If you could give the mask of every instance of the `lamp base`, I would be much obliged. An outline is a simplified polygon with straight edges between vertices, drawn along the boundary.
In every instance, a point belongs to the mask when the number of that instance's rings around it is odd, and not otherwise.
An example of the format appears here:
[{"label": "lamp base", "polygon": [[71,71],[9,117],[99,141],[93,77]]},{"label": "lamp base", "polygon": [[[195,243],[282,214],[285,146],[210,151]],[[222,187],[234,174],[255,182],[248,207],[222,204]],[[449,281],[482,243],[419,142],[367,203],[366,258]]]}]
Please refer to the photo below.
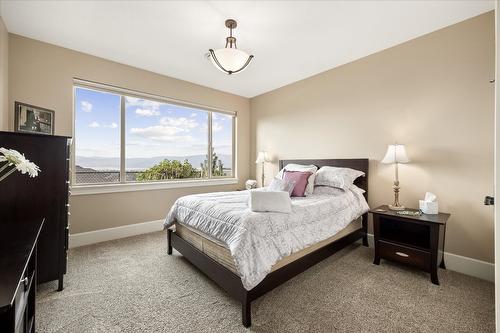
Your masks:
[{"label": "lamp base", "polygon": [[406,208],[403,206],[398,206],[390,205],[388,206],[390,210],[401,211],[399,210],[403,210]]},{"label": "lamp base", "polygon": [[399,181],[397,177],[397,162],[396,164],[396,178],[395,178],[393,187],[394,193],[394,201],[392,205],[388,205],[389,209],[391,210],[398,211],[403,210],[406,208],[404,206],[400,204],[399,199],[399,192],[400,188],[399,185]]}]

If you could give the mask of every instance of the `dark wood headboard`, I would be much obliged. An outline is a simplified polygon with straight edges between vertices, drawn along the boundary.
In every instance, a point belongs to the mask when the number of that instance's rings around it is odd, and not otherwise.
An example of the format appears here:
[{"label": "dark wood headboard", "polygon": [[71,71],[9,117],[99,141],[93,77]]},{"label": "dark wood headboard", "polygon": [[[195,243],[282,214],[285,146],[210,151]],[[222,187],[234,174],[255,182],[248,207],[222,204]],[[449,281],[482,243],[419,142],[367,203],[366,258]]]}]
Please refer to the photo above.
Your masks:
[{"label": "dark wood headboard", "polygon": [[361,171],[365,173],[365,177],[360,177],[353,183],[358,187],[366,191],[364,195],[368,201],[368,181],[369,159],[365,158],[361,158],[359,159],[309,159],[279,160],[279,168],[280,170],[285,166],[290,163],[307,165],[314,165],[318,167],[319,170],[322,166],[326,166],[343,167],[350,168]]}]

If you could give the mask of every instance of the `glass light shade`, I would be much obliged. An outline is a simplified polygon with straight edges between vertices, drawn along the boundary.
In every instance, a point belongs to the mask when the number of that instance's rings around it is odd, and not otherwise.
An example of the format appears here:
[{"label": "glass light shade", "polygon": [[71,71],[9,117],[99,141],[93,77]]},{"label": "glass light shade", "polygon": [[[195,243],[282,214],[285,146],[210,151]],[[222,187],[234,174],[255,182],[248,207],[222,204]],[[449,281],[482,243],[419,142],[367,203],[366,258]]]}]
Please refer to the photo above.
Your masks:
[{"label": "glass light shade", "polygon": [[261,151],[260,153],[259,151],[257,158],[256,163],[261,163],[268,162],[269,160],[268,155],[267,157],[267,152]]},{"label": "glass light shade", "polygon": [[400,144],[396,144],[392,145],[389,145],[386,153],[384,157],[381,162],[382,163],[386,164],[399,163],[407,163],[410,161],[407,155],[405,148],[405,146]]},{"label": "glass light shade", "polygon": [[210,59],[214,66],[223,72],[227,74],[227,72],[236,72],[246,68],[247,67],[243,68],[249,60],[249,55],[245,52],[241,50],[233,48],[222,48],[214,51],[215,56],[220,65],[224,68],[222,68],[218,65],[210,53],[208,55]]}]

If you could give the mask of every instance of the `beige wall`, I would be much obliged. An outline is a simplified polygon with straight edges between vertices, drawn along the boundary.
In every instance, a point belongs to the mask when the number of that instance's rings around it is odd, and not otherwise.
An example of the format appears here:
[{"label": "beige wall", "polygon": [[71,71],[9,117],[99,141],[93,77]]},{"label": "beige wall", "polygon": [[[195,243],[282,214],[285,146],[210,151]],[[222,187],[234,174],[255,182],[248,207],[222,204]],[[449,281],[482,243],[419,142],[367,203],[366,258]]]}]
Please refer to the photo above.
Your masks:
[{"label": "beige wall", "polygon": [[[250,170],[254,178],[259,175],[253,163],[258,150],[268,150],[276,158],[329,158],[370,157],[370,205],[374,206],[392,201],[393,167],[379,164],[388,144],[397,141],[406,144],[412,163],[401,167],[402,201],[409,206],[415,206],[426,190],[438,194],[441,210],[453,214],[448,226],[445,251],[493,262],[493,218],[491,210],[482,205],[483,196],[493,193],[493,86],[488,82],[494,75],[494,19],[492,13],[488,13],[252,99],[247,99],[15,35],[9,36],[9,129],[13,128],[13,105],[16,100],[56,110],[56,134],[72,135],[72,79],[75,77],[238,111],[237,139],[239,187],[248,178]],[[162,218],[177,197],[189,193],[235,189],[235,185],[78,196],[72,198],[71,232],[75,233],[154,220]],[[268,180],[277,169],[276,162],[267,167]],[[7,46],[1,39],[0,66]],[[0,24],[0,37],[5,35]]]},{"label": "beige wall", "polygon": [[[496,51],[495,64],[496,69],[495,78],[496,83],[495,86],[495,156],[495,195],[498,199],[500,191],[500,184],[499,180],[500,174],[500,137],[498,131],[500,128],[500,80],[500,20],[498,14],[500,0],[495,0],[495,34],[496,42],[495,53]],[[496,327],[500,327],[498,323],[500,323],[500,265],[495,264],[495,319]],[[494,206],[495,224],[494,230],[495,234],[495,258],[500,258],[500,208],[498,204]]]},{"label": "beige wall", "polygon": [[[237,111],[237,170],[241,188],[248,177],[250,164],[249,159],[249,99],[160,75],[117,63],[34,40],[11,34],[9,40],[9,94],[10,106],[9,128],[13,128],[13,109],[14,101],[19,101],[55,110],[55,134],[71,136],[73,120],[72,116],[73,108],[72,86],[74,77],[188,101],[225,109]],[[76,233],[149,221],[164,218],[168,210],[176,198],[185,194],[197,192],[205,192],[235,189],[237,185],[231,186],[217,186],[183,189],[178,189],[78,196],[73,196],[71,200],[71,232]]]},{"label": "beige wall", "polygon": [[0,130],[6,130],[8,126],[8,73],[8,45],[9,47],[8,38],[8,33],[3,21],[0,16]]},{"label": "beige wall", "polygon": [[[413,163],[400,167],[401,197],[404,204],[414,207],[427,190],[437,194],[441,211],[450,212],[452,216],[448,224],[445,250],[451,253],[493,262],[493,209],[482,205],[483,197],[493,192],[494,86],[488,82],[495,76],[494,14],[490,12],[348,64],[251,99],[251,158],[256,157],[256,151],[265,150],[275,154],[275,158],[343,158],[370,157],[369,202],[371,207],[392,202],[393,167],[379,164],[388,144],[398,141],[407,145],[407,151]],[[268,175],[277,172],[277,163],[268,166]],[[260,174],[254,165],[251,174],[259,180]]]}]

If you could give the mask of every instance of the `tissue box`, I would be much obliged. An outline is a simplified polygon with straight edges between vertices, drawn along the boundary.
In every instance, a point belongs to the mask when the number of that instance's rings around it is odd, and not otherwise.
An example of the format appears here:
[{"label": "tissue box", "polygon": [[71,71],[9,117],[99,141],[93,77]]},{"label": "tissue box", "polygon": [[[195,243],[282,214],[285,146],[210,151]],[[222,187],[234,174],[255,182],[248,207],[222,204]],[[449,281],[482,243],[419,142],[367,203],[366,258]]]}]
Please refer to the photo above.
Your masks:
[{"label": "tissue box", "polygon": [[438,214],[438,202],[434,201],[434,202],[422,200],[419,200],[419,209],[425,214]]}]

